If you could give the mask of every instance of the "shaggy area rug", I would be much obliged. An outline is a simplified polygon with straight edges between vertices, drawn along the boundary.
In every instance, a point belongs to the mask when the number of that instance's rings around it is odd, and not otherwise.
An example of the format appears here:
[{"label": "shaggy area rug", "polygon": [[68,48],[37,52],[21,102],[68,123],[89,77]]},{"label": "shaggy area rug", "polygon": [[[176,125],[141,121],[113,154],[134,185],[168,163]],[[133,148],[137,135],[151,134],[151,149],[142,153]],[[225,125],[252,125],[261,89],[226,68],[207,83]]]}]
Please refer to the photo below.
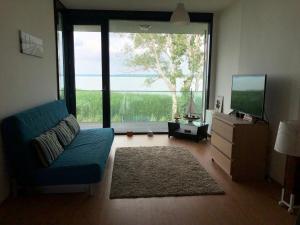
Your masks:
[{"label": "shaggy area rug", "polygon": [[116,150],[114,164],[111,187],[110,198],[134,198],[180,196],[209,195],[224,194],[224,192],[207,172],[192,155],[189,151],[180,147],[170,146],[154,146],[152,147],[129,147],[119,148]]}]

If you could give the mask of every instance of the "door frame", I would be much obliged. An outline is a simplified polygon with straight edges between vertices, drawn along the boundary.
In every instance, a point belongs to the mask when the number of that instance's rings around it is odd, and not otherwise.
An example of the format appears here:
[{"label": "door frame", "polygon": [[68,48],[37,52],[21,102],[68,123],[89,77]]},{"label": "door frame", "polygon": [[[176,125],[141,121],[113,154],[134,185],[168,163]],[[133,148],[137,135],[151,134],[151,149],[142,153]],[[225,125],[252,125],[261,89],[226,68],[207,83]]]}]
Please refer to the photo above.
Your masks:
[{"label": "door frame", "polygon": [[109,65],[109,52],[109,42],[108,21],[95,21],[94,23],[84,22],[84,21],[80,23],[75,21],[70,21],[67,20],[64,26],[65,33],[64,34],[64,39],[65,53],[64,57],[66,64],[65,72],[68,74],[65,78],[66,90],[66,101],[69,112],[76,116],[76,94],[75,71],[74,46],[74,36],[73,34],[74,30],[74,26],[79,25],[93,25],[101,27],[101,49],[102,71],[102,97],[103,119],[103,127],[110,127],[110,83],[109,74],[110,76]]},{"label": "door frame", "polygon": [[[110,79],[109,34],[109,21],[112,20],[158,21],[165,22],[170,20],[172,12],[135,11],[102,10],[79,10],[65,9],[63,12],[63,27],[64,31],[63,35],[64,47],[65,75],[65,95],[66,102],[69,112],[76,116],[76,104],[75,85],[74,48],[73,25],[97,25],[101,26],[102,68],[102,85],[103,101],[102,105],[103,109],[103,127],[111,127],[110,98]],[[210,80],[211,74],[211,57],[212,43],[213,13],[189,13],[191,22],[204,23],[208,23],[209,47],[208,65],[205,86],[205,108],[208,109],[209,105]]]}]

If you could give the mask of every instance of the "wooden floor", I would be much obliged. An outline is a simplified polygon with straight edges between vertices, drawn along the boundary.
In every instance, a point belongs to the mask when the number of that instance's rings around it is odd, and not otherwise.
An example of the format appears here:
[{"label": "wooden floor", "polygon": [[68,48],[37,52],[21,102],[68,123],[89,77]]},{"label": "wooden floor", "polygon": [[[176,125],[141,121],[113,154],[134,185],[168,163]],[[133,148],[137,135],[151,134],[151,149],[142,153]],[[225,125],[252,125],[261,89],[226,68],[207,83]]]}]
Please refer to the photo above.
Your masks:
[{"label": "wooden floor", "polygon": [[[295,216],[289,215],[286,209],[279,207],[277,203],[280,195],[280,187],[273,183],[238,183],[232,182],[228,176],[216,165],[212,162],[209,152],[209,144],[202,143],[196,143],[180,140],[170,139],[165,135],[156,135],[151,138],[144,135],[137,135],[131,138],[124,136],[116,136],[103,181],[97,188],[95,196],[89,197],[87,193],[71,194],[37,194],[33,196],[25,196],[7,200],[0,208],[0,224],[27,224],[31,225],[38,224],[75,224],[90,225],[94,224],[111,225],[188,225],[293,225],[295,221]],[[225,191],[226,195],[186,197],[175,197],[136,199],[120,199],[110,200],[109,195],[114,153],[116,147],[123,146],[151,146],[154,145],[177,145],[182,146],[191,151],[203,166]]]}]

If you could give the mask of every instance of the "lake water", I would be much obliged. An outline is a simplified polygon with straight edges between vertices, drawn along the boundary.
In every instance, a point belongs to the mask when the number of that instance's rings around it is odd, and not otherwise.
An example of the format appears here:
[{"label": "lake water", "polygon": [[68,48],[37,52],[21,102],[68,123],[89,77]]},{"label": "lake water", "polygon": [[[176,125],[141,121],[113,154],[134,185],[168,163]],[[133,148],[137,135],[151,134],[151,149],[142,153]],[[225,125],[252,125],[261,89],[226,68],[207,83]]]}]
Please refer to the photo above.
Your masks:
[{"label": "lake water", "polygon": [[[162,79],[158,79],[153,83],[149,87],[146,83],[146,80],[152,76],[146,75],[111,75],[110,81],[110,85],[111,91],[151,91],[160,92],[169,91],[168,87]],[[75,82],[76,80],[76,89],[85,90],[102,90],[102,76],[98,75],[76,75]],[[176,87],[177,91],[180,91],[183,85],[183,79],[176,79]],[[201,87],[199,91],[202,91],[202,87]]]}]

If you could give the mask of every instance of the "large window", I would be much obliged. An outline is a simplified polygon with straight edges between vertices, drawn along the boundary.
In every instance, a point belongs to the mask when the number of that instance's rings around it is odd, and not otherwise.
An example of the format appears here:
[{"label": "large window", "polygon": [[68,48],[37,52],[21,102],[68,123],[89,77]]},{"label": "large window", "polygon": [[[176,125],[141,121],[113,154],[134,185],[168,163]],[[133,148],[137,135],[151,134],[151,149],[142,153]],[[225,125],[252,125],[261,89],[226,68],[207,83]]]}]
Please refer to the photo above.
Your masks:
[{"label": "large window", "polygon": [[[211,36],[212,14],[191,13],[191,23],[187,26],[178,26],[169,22],[170,13],[160,12],[142,12],[131,13],[120,11],[73,11],[69,14],[66,9],[63,14],[65,32],[57,31],[59,71],[59,89],[60,99],[65,97],[69,111],[75,114],[82,128],[105,127],[113,127],[116,133],[124,133],[128,131],[139,132],[167,132],[167,121],[172,120],[179,114],[182,118],[186,113],[187,105],[193,105],[193,112],[204,119],[208,87],[209,67],[209,53]],[[189,104],[190,96],[193,96],[195,104]],[[141,20],[148,17],[151,21]]]},{"label": "large window", "polygon": [[200,117],[203,115],[205,60],[206,62],[205,50],[207,35],[207,24],[195,23],[185,27],[173,25],[168,22],[124,21],[114,21],[110,23],[110,62],[111,118],[112,126],[118,132],[134,131],[135,132],[146,132],[150,130],[156,132],[167,132],[167,121],[172,120],[176,114],[184,115],[191,94],[193,95],[196,106],[196,110]]}]

